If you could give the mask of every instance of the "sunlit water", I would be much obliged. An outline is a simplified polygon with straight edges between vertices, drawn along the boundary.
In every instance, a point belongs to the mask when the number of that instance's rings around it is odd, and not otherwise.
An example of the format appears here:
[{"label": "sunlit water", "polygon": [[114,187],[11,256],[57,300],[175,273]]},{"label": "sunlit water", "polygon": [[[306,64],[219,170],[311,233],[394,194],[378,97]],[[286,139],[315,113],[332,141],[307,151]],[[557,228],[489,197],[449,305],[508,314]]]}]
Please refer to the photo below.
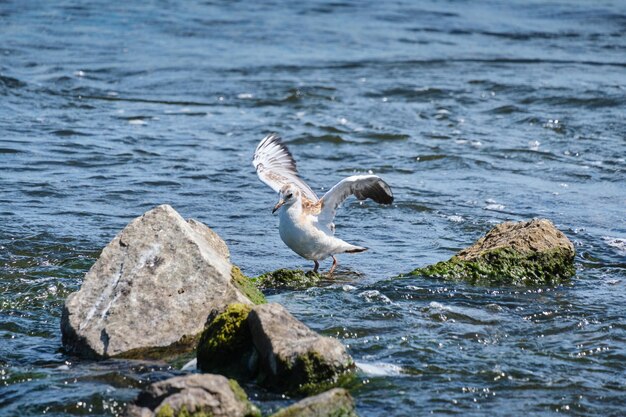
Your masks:
[{"label": "sunlit water", "polygon": [[[233,260],[250,276],[281,267],[311,267],[286,248],[277,234],[277,218],[269,213],[277,197],[257,179],[250,162],[255,145],[269,131],[280,131],[297,159],[301,174],[319,194],[347,175],[372,171],[392,184],[397,201],[390,207],[346,202],[337,219],[337,236],[372,249],[362,254],[341,256],[338,280],[325,287],[270,296],[315,330],[340,338],[363,370],[351,388],[361,416],[468,415],[623,415],[626,403],[626,5],[622,2],[383,2],[333,2],[150,2],[8,1],[0,5],[0,415],[108,415],[116,413],[147,383],[179,372],[163,364],[118,361],[88,362],[63,354],[59,328],[61,306],[67,294],[76,290],[101,249],[128,221],[160,203],[170,203],[184,216],[199,219],[215,229],[230,244]],[[569,236],[577,248],[577,276],[567,285],[546,289],[487,288],[418,279],[392,279],[418,266],[446,259],[500,221],[547,217]],[[266,412],[286,403],[283,399],[246,387]]]}]

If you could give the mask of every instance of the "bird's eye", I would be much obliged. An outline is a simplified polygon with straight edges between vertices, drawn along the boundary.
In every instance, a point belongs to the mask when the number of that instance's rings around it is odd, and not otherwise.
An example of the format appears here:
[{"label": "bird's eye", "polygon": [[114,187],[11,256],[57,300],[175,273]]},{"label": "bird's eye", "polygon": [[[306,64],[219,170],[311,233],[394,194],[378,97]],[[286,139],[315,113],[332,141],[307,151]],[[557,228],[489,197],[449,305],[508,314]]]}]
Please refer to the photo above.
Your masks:
[{"label": "bird's eye", "polygon": [[287,196],[288,199],[292,198],[293,194],[291,193],[290,192]]}]

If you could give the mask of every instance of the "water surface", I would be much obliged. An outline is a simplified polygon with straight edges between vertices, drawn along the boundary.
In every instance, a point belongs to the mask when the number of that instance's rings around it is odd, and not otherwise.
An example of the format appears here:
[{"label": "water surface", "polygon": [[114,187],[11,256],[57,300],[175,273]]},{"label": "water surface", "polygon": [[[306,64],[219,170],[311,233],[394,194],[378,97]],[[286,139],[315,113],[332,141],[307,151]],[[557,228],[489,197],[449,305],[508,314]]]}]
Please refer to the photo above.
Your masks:
[{"label": "water surface", "polygon": [[[325,287],[270,296],[315,330],[340,338],[364,370],[351,388],[360,416],[469,415],[623,415],[626,383],[626,6],[620,1],[572,2],[509,1],[453,2],[286,2],[87,2],[65,1],[0,2],[0,378],[0,409],[3,415],[115,415],[147,383],[179,373],[169,365],[118,361],[89,362],[62,352],[59,327],[61,306],[106,245],[130,220],[158,204],[171,203],[183,216],[197,218],[216,230],[229,244],[234,262],[250,276],[281,267],[311,267],[281,243],[271,211],[277,197],[257,179],[250,162],[255,145],[269,131],[281,132],[296,158],[303,176],[319,194],[347,175],[370,172],[383,176],[392,186],[397,200],[390,208],[349,200],[337,216],[337,236],[372,249],[362,254],[341,256],[338,281]],[[501,221],[549,217],[575,243],[577,275],[569,284],[547,289],[486,288],[414,278],[395,281],[396,275],[449,257]],[[284,399],[248,389],[265,411],[286,403]]]}]

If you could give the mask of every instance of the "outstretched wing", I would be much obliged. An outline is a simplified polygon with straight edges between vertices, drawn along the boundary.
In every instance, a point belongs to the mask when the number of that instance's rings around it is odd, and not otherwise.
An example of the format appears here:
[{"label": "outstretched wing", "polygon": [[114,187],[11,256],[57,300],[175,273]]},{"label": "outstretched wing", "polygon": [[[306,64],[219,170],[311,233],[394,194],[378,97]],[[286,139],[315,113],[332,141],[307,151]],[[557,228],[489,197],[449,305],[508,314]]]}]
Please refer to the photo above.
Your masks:
[{"label": "outstretched wing", "polygon": [[318,197],[312,190],[303,180],[299,178],[295,161],[292,155],[277,133],[273,133],[268,135],[260,142],[255,151],[253,159],[253,164],[260,179],[278,193],[285,184],[292,184],[298,187],[306,198],[314,202],[318,202]]},{"label": "outstretched wing", "polygon": [[328,226],[332,229],[331,224],[335,216],[337,208],[344,200],[353,194],[358,200],[365,200],[369,198],[380,204],[391,204],[393,201],[393,194],[388,184],[379,177],[375,175],[358,175],[346,178],[341,181],[331,188],[321,199],[322,209],[318,217],[319,222]]}]

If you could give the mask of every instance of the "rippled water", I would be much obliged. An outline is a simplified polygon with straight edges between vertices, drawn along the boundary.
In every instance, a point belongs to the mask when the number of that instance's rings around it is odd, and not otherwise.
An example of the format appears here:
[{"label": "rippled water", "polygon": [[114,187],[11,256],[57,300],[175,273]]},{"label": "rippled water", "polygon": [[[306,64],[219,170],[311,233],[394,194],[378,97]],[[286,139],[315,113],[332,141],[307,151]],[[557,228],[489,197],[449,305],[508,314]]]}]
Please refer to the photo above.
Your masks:
[{"label": "rippled water", "polygon": [[[281,243],[271,209],[277,197],[257,179],[250,163],[255,144],[269,131],[281,132],[297,159],[302,174],[319,194],[346,175],[371,171],[384,177],[393,187],[397,200],[391,208],[348,201],[337,219],[338,236],[372,248],[365,254],[341,256],[338,280],[325,287],[270,296],[316,330],[341,339],[364,370],[351,388],[361,416],[566,414],[606,416],[623,414],[626,404],[626,5],[622,2],[363,2],[354,0],[298,2],[85,2],[65,1],[0,2],[0,415],[113,415],[147,383],[179,372],[164,364],[119,361],[87,362],[62,353],[59,324],[63,299],[76,288],[104,245],[130,220],[157,204],[170,203],[184,216],[197,218],[217,230],[229,243],[234,261],[250,276],[281,267],[310,267]],[[544,290],[475,287],[416,278],[397,280],[392,278],[417,266],[448,258],[500,221],[549,217],[577,245],[577,276],[570,284]],[[265,411],[285,403],[281,399],[251,389]]]}]

